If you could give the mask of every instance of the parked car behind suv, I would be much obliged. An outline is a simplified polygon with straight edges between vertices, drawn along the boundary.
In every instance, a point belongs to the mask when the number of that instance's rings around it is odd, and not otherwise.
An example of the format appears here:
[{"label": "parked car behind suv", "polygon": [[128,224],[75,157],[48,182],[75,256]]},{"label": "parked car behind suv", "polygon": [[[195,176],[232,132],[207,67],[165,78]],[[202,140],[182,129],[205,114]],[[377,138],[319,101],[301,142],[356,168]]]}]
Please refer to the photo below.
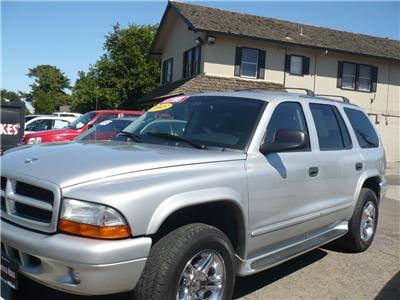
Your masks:
[{"label": "parked car behind suv", "polygon": [[109,140],[125,129],[129,125],[138,118],[136,117],[131,117],[127,118],[118,118],[104,121],[93,127],[88,130],[74,139],[76,141],[90,141]]},{"label": "parked car behind suv", "polygon": [[[6,152],[2,159],[2,251],[6,256],[2,261],[2,269],[11,271],[3,275],[12,287],[17,284],[17,276],[9,276],[19,272],[47,286],[77,294],[96,295],[128,291],[137,299],[231,299],[236,276],[245,276],[259,272],[336,239],[349,251],[363,252],[371,245],[376,231],[380,204],[385,192],[385,153],[377,133],[366,114],[356,105],[317,97],[282,93],[233,92],[229,93],[206,93],[168,99],[149,110],[129,126],[112,142],[54,144],[22,147]],[[178,127],[161,126],[157,131],[161,119],[172,125],[181,120]]]},{"label": "parked car behind suv", "polygon": [[47,131],[42,131],[35,133],[25,135],[23,142],[23,144],[34,144],[50,142],[71,140],[78,136],[93,126],[102,122],[103,121],[115,118],[127,116],[139,116],[144,112],[138,111],[110,110],[101,110],[99,111],[92,111],[87,113],[83,115],[78,118],[67,127],[69,128]]},{"label": "parked car behind suv", "polygon": [[54,129],[60,129],[68,127],[76,118],[74,117],[68,117],[48,116],[42,116],[32,119],[25,123],[25,134],[28,134],[33,133],[38,131],[42,131]]}]

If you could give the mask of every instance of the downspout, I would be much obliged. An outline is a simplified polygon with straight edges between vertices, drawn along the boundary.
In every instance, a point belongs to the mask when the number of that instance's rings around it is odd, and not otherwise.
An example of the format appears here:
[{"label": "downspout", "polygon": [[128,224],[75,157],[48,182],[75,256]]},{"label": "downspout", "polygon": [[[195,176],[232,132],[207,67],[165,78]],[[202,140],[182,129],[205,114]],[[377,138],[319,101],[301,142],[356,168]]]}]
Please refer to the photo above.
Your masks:
[{"label": "downspout", "polygon": [[284,74],[283,87],[287,86],[286,85],[286,59],[287,51],[287,47],[285,44],[285,49],[284,64]]},{"label": "downspout", "polygon": [[391,70],[391,63],[389,63],[388,77],[387,90],[387,97],[385,113],[386,114],[385,118],[386,120],[385,119],[385,124],[388,125],[388,111],[389,95],[390,86]]}]

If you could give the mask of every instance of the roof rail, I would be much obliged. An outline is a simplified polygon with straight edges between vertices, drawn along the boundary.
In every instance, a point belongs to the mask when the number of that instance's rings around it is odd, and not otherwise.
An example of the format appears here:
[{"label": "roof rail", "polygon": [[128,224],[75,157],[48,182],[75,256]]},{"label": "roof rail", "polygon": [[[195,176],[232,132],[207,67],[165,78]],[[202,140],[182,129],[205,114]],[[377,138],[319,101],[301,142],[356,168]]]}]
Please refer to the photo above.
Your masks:
[{"label": "roof rail", "polygon": [[288,87],[284,87],[284,89],[300,90],[301,90],[305,91],[308,96],[314,96],[314,92],[309,89],[304,88]]},{"label": "roof rail", "polygon": [[315,96],[331,97],[341,98],[344,101],[342,102],[349,103],[350,103],[349,99],[347,97],[338,95],[321,94],[315,94]]}]

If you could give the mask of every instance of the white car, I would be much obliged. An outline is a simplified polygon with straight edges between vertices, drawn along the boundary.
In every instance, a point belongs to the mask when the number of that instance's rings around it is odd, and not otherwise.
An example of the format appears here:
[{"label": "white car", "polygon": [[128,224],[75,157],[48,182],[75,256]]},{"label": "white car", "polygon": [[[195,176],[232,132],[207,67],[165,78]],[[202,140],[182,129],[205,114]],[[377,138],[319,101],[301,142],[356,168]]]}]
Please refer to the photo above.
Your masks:
[{"label": "white car", "polygon": [[33,119],[25,123],[25,134],[27,134],[39,131],[54,129],[58,129],[65,128],[77,118],[75,117],[68,117],[48,116],[42,116]]},{"label": "white car", "polygon": [[52,115],[60,117],[72,117],[77,118],[81,116],[83,114],[78,113],[68,112],[53,112]]}]

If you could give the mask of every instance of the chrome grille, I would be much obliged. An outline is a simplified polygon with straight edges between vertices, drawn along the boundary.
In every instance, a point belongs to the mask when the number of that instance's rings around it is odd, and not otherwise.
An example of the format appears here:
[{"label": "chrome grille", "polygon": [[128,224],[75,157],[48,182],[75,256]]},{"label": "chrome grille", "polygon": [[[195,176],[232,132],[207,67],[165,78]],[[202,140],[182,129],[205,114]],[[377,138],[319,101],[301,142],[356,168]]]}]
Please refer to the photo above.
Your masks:
[{"label": "chrome grille", "polygon": [[60,189],[54,184],[38,180],[34,178],[15,176],[8,176],[4,173],[2,178],[1,201],[1,216],[9,221],[20,225],[26,227],[40,231],[49,232],[56,232],[58,214],[60,203]]}]

